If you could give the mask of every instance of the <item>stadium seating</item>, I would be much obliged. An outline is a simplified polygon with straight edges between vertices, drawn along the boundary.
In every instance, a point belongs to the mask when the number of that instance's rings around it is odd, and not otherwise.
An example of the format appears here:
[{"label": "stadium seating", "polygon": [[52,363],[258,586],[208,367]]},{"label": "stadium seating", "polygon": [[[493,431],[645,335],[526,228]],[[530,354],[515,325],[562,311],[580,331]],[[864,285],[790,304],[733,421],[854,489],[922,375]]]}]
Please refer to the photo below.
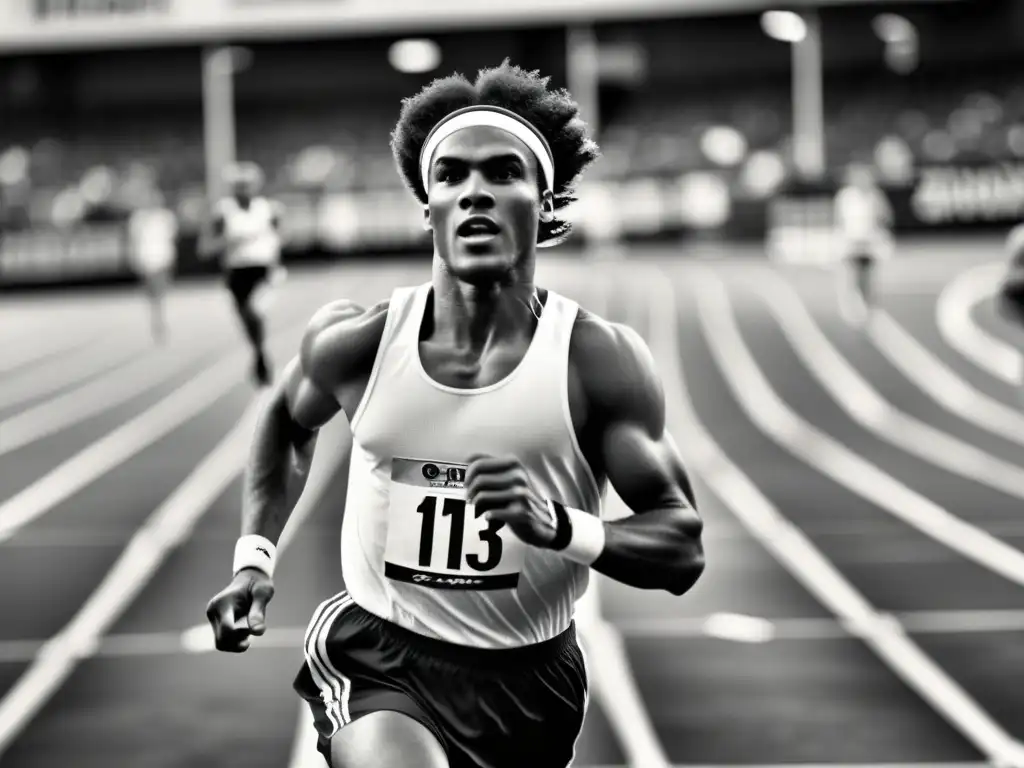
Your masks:
[{"label": "stadium seating", "polygon": [[[78,214],[90,218],[114,216],[130,208],[134,189],[150,180],[158,184],[176,207],[185,230],[197,224],[202,215],[204,175],[202,118],[198,108],[168,107],[149,113],[125,109],[84,112],[70,121],[20,121],[0,133],[0,192],[5,223],[42,225]],[[825,107],[828,165],[835,170],[855,159],[874,163],[889,184],[907,183],[914,168],[930,163],[1005,161],[1024,158],[1024,83],[1010,76],[967,72],[959,76],[829,80]],[[596,180],[678,177],[696,171],[715,171],[725,180],[734,200],[766,197],[784,181],[788,167],[790,104],[788,85],[784,83],[680,93],[664,86],[637,90],[601,133],[604,156],[590,177]],[[395,190],[402,186],[390,156],[388,137],[397,113],[395,102],[363,103],[358,110],[316,101],[286,109],[249,103],[239,107],[237,118],[238,156],[258,162],[266,171],[270,193]]]}]

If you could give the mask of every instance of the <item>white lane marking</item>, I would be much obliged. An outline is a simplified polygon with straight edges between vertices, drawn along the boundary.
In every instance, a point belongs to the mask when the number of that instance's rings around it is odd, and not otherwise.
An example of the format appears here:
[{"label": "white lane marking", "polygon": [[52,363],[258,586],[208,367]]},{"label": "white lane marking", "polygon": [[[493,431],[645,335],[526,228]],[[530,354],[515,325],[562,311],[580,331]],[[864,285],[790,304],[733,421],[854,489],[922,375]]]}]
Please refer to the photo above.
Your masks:
[{"label": "white lane marking", "polygon": [[[669,617],[630,619],[621,631],[628,638],[661,638],[670,639],[709,636],[740,642],[841,639],[856,636],[856,627],[847,625],[841,620],[813,618],[794,618],[772,619],[724,613],[702,617]],[[988,610],[914,611],[892,614],[895,620],[909,635],[948,635],[1017,632],[1024,630],[1024,609]]]},{"label": "white lane marking", "polygon": [[783,279],[772,272],[760,276],[758,292],[778,324],[783,335],[805,367],[849,417],[868,431],[908,453],[949,472],[988,486],[1024,501],[1024,468],[1006,461],[912,416],[892,405],[838,351],[819,328],[798,292]]},{"label": "white lane marking", "polygon": [[[679,425],[678,433],[687,437],[679,444],[692,468],[703,476],[708,486],[778,561],[813,595],[863,640],[896,675],[988,757],[1013,764],[1024,764],[1024,747],[998,724],[912,640],[892,616],[880,613],[790,521],[781,515],[777,509],[717,445],[693,409],[683,374],[678,335],[675,287],[670,276],[661,270],[645,284],[657,293],[651,297],[651,344],[663,366],[670,411]],[[742,341],[719,295],[725,291],[719,280],[707,278],[694,285],[702,328],[730,387],[752,422],[783,445],[806,436],[806,429],[768,389]],[[706,272],[702,269],[687,274],[691,282]]]},{"label": "white lane marking", "polygon": [[[775,623],[765,618],[741,614],[724,612],[710,615],[700,624],[700,630],[702,634],[720,639],[745,643],[765,643],[777,638],[777,628]],[[630,631],[636,628],[630,626]]]},{"label": "white lane marking", "polygon": [[[673,616],[625,619],[616,627],[623,638],[634,640],[680,640],[711,637],[731,642],[781,642],[793,640],[835,640],[857,637],[856,629],[835,618],[771,618],[724,612],[704,616],[686,617]],[[1024,631],[1024,609],[913,611],[891,614],[908,635],[947,635],[1013,633]],[[114,659],[137,656],[209,653],[207,638],[208,624],[201,624],[184,631],[106,634],[94,651],[94,657]],[[300,645],[307,626],[273,626],[252,644],[250,650],[293,650]],[[0,640],[0,663],[24,663],[33,660],[47,641],[38,639]]]},{"label": "white lane marking", "polygon": [[[186,318],[172,329],[173,336],[167,346],[158,350],[153,357],[147,355],[133,360],[56,397],[36,404],[0,422],[0,456],[57,433],[88,418],[112,409],[159,385],[225,347],[237,350],[242,345],[240,338],[232,345],[233,326],[217,316],[218,296],[200,294],[190,298],[181,311]],[[292,315],[290,301],[288,310],[275,320],[283,326],[296,327],[297,319],[304,323],[308,318],[303,304],[297,318]]]},{"label": "white lane marking", "polygon": [[17,405],[31,399],[48,395],[62,388],[70,386],[123,361],[137,356],[144,350],[141,338],[132,338],[128,345],[112,344],[106,339],[94,342],[70,354],[63,355],[25,371],[5,376],[0,381],[0,407],[5,408]]},{"label": "white lane marking", "polygon": [[979,326],[972,317],[972,312],[977,305],[994,294],[1005,268],[1002,263],[988,263],[963,272],[950,281],[940,294],[936,306],[936,319],[940,332],[947,344],[988,374],[1012,386],[1017,386],[1021,381],[1024,364],[1020,352],[1003,340],[992,335]]},{"label": "white lane marking", "polygon": [[1013,582],[1024,586],[1024,553],[960,518],[902,483],[799,416],[779,397],[758,367],[739,331],[731,311],[731,303],[724,284],[717,276],[700,268],[689,273],[695,292],[699,321],[708,338],[712,356],[725,375],[726,382],[745,414],[761,431],[811,467],[892,515],[955,551]]},{"label": "white lane marking", "polygon": [[100,645],[102,637],[154,575],[170,551],[186,540],[195,524],[236,475],[244,460],[246,446],[252,434],[259,401],[255,400],[249,407],[236,426],[151,515],[130,541],[98,587],[64,628],[42,645],[32,663],[0,700],[0,757],[24,728],[59,689],[81,660],[94,654]]},{"label": "white lane marking", "polygon": [[[83,326],[73,323],[63,327],[58,331],[47,331],[38,335],[30,334],[19,338],[16,343],[4,347],[0,352],[0,374],[5,374],[50,356],[70,351],[93,342],[115,329],[105,324],[102,328]],[[48,337],[49,343],[42,343],[41,337]]]},{"label": "white lane marking", "polygon": [[[248,350],[234,353],[199,374],[151,407],[82,450],[13,496],[0,504],[0,544],[15,535],[21,528],[42,516],[100,477],[195,416],[244,380],[241,375],[248,355]],[[272,343],[277,343],[287,335],[296,333],[300,326],[293,326],[274,335]]]},{"label": "white lane marking", "polygon": [[225,339],[214,334],[207,334],[187,343],[186,356],[164,355],[154,358],[147,355],[133,360],[52,399],[39,403],[0,422],[0,457],[119,405],[173,377],[225,344]]},{"label": "white lane marking", "polygon": [[877,309],[867,330],[870,339],[891,364],[916,386],[944,408],[976,426],[1024,447],[1024,415],[1019,410],[989,396],[969,384],[921,343],[884,310]]},{"label": "white lane marking", "polygon": [[[170,296],[167,308],[171,340],[165,348],[155,344],[146,324],[139,324],[138,311],[127,311],[123,305],[112,309],[105,305],[95,307],[92,312],[106,318],[120,312],[118,323],[100,338],[77,350],[3,378],[0,382],[0,407],[7,407],[54,392],[91,376],[125,364],[141,355],[157,357],[178,347],[184,342],[193,348],[197,340],[207,343],[211,321],[209,295],[190,293]],[[84,310],[64,320],[53,320],[53,327],[89,322],[91,318]],[[215,327],[227,329],[230,325],[228,313],[224,311],[222,321],[215,323]],[[222,339],[226,344],[229,338],[225,333]]]}]

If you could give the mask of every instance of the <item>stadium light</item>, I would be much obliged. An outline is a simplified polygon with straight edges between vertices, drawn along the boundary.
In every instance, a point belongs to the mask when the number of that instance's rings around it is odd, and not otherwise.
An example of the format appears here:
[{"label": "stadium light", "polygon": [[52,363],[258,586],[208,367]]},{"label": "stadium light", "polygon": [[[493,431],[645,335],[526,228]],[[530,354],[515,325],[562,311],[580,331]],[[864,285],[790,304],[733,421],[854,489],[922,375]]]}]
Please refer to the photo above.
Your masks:
[{"label": "stadium light", "polygon": [[776,40],[791,43],[799,43],[807,37],[807,25],[803,18],[795,12],[773,10],[775,11],[765,11],[760,18],[761,27],[766,35]]},{"label": "stadium light", "polygon": [[801,175],[809,179],[822,177],[825,172],[824,123],[822,82],[822,60],[820,18],[810,9],[801,15],[792,11],[772,10],[763,12],[760,17],[761,28],[768,37],[790,44],[792,67],[793,133],[793,159]]},{"label": "stadium light", "polygon": [[390,46],[388,56],[391,66],[399,72],[414,74],[429,72],[437,68],[441,61],[441,52],[439,46],[434,41],[427,39],[407,39],[395,42]]},{"label": "stadium light", "polygon": [[774,193],[785,181],[786,171],[784,160],[776,153],[768,150],[758,150],[751,154],[747,160],[741,172],[741,179],[744,186],[750,193],[760,198],[766,197]]},{"label": "stadium light", "polygon": [[876,15],[872,21],[872,27],[876,35],[885,43],[897,43],[916,37],[916,30],[913,24],[905,18],[893,13],[883,13]]},{"label": "stadium light", "polygon": [[748,148],[746,139],[739,131],[730,126],[715,126],[706,130],[701,137],[700,144],[702,151],[707,158],[718,165],[728,167],[738,165],[744,158]]},{"label": "stadium light", "polygon": [[908,74],[917,68],[919,54],[918,33],[914,24],[900,15],[892,13],[882,13],[875,16],[872,21],[872,27],[875,34],[885,45],[885,60],[890,69],[899,74]]}]

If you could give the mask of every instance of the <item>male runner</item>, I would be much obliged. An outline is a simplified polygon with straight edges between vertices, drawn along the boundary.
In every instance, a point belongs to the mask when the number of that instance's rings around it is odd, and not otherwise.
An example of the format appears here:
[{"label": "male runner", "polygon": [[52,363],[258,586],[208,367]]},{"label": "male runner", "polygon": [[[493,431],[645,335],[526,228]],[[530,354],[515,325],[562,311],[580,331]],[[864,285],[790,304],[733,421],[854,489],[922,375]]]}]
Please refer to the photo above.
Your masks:
[{"label": "male runner", "polygon": [[[548,80],[505,63],[470,82],[459,75],[436,81],[405,102],[391,143],[401,174],[421,203],[435,246],[430,283],[396,290],[388,300],[366,309],[341,300],[315,313],[296,358],[287,365],[254,434],[232,583],[207,605],[219,651],[240,652],[265,631],[265,609],[273,593],[275,544],[290,513],[283,499],[290,468],[326,423],[341,412],[351,425],[352,446],[340,546],[346,590],[321,603],[307,629],[304,663],[294,683],[313,711],[321,752],[334,768],[561,768],[571,762],[586,710],[588,682],[573,619],[575,602],[586,591],[590,568],[628,585],[683,595],[703,572],[702,525],[677,447],[666,430],[664,395],[650,352],[635,332],[583,310],[575,302],[534,284],[537,247],[555,243],[569,228],[555,213],[572,200],[572,183],[598,154],[567,91],[547,90]],[[601,520],[601,499],[609,481],[636,515],[609,523]],[[317,450],[327,450],[334,430],[323,431]]]},{"label": "male runner", "polygon": [[877,184],[869,166],[855,165],[849,169],[847,182],[836,195],[834,206],[841,265],[838,289],[841,314],[851,326],[861,326],[868,321],[875,304],[874,275],[878,261],[889,258],[893,253],[892,226],[893,212],[883,190]]},{"label": "male runner", "polygon": [[281,210],[278,204],[259,194],[263,184],[263,173],[254,163],[239,163],[228,168],[224,176],[233,194],[217,202],[211,224],[211,232],[199,252],[204,256],[219,254],[227,285],[254,353],[253,374],[259,384],[268,385],[273,377],[264,346],[266,318],[270,286],[282,279],[280,226]]}]

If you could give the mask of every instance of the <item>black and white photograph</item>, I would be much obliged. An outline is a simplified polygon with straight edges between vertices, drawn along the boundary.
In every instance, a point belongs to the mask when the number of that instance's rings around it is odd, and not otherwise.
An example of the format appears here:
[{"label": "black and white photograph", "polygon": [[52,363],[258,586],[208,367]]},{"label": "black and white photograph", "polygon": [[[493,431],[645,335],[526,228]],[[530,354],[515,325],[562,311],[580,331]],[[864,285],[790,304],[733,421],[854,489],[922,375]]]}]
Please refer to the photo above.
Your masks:
[{"label": "black and white photograph", "polygon": [[1024,768],[1024,0],[0,0],[0,767],[21,768]]}]

